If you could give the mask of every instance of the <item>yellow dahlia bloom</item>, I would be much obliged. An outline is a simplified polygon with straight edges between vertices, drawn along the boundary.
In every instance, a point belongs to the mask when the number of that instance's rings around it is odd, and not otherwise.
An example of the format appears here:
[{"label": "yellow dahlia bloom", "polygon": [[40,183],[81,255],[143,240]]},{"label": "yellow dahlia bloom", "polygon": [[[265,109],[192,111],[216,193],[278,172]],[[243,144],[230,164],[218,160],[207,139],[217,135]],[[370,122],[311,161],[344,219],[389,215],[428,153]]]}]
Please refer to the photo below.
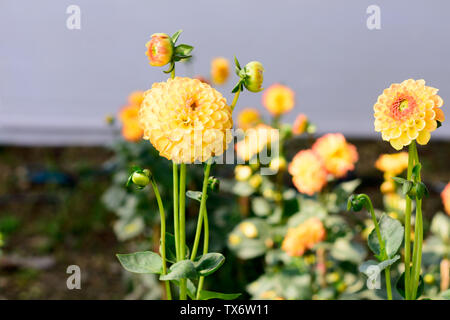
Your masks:
[{"label": "yellow dahlia bloom", "polygon": [[263,94],[262,101],[264,106],[272,115],[277,116],[285,113],[290,111],[294,107],[295,101],[295,95],[293,90],[286,86],[279,84],[274,84],[266,89]]},{"label": "yellow dahlia bloom", "polygon": [[345,176],[348,171],[354,170],[354,165],[358,159],[358,154],[354,145],[348,143],[343,135],[339,133],[327,134],[317,140],[312,147],[312,149],[322,160],[328,172],[338,178]]},{"label": "yellow dahlia bloom", "polygon": [[306,130],[308,122],[308,121],[307,117],[303,114],[299,114],[296,118],[292,129],[293,134],[298,135],[299,135],[303,134]]},{"label": "yellow dahlia bloom", "polygon": [[327,180],[326,181],[327,173],[320,158],[311,150],[302,150],[295,155],[288,168],[289,173],[293,176],[293,182],[298,191],[312,196],[315,193],[321,191],[326,184]]},{"label": "yellow dahlia bloom", "polygon": [[438,89],[426,86],[424,80],[418,80],[408,79],[399,84],[392,84],[389,88],[385,89],[378,99],[374,106],[375,127],[375,131],[382,133],[382,139],[389,142],[396,150],[400,150],[405,146],[410,144],[412,140],[416,140],[421,145],[427,144],[430,138],[430,132],[434,131],[437,127],[437,121],[443,122],[445,118],[442,110],[440,109],[443,104],[442,98],[437,94]]},{"label": "yellow dahlia bloom", "polygon": [[143,135],[143,131],[139,123],[138,117],[139,109],[139,105],[130,105],[121,109],[120,114],[119,112],[119,117],[122,123],[122,135],[126,140],[130,141],[135,142],[141,139]]},{"label": "yellow dahlia bloom", "polygon": [[260,113],[255,109],[251,108],[247,108],[242,110],[238,116],[238,127],[244,130],[246,130],[255,126],[259,123],[261,122],[261,118]]},{"label": "yellow dahlia bloom", "polygon": [[140,106],[141,102],[142,103],[144,96],[144,92],[142,91],[135,91],[131,93],[128,98],[128,103],[131,105],[135,105]]},{"label": "yellow dahlia bloom", "polygon": [[441,194],[442,201],[444,206],[444,208],[447,214],[450,215],[450,183],[448,183],[444,189]]},{"label": "yellow dahlia bloom", "polygon": [[220,85],[224,84],[227,80],[229,76],[229,63],[227,59],[222,57],[216,57],[218,58],[214,58],[211,62],[211,78],[214,84]]},{"label": "yellow dahlia bloom", "polygon": [[294,228],[289,228],[287,234],[284,239],[282,244],[282,248],[288,255],[293,256],[301,256],[308,250],[314,247],[318,243],[324,240],[326,236],[326,232],[324,227],[321,221],[317,218],[313,217],[314,218],[310,218],[298,226]]},{"label": "yellow dahlia bloom", "polygon": [[265,124],[260,123],[255,127],[246,130],[244,139],[236,143],[236,152],[238,156],[242,159],[246,161],[250,160],[252,157],[259,153],[268,145],[272,143],[277,143],[279,138],[279,131]]},{"label": "yellow dahlia bloom", "polygon": [[197,79],[177,77],[160,83],[154,83],[151,89],[146,92],[139,113],[139,119],[144,132],[144,138],[149,140],[162,156],[177,163],[192,163],[196,161],[205,161],[214,156],[223,154],[232,138],[230,130],[232,126],[232,112],[221,93]]},{"label": "yellow dahlia bloom", "polygon": [[382,172],[389,173],[393,176],[400,174],[408,168],[408,152],[401,152],[394,154],[384,154],[380,155],[375,164],[375,167]]}]

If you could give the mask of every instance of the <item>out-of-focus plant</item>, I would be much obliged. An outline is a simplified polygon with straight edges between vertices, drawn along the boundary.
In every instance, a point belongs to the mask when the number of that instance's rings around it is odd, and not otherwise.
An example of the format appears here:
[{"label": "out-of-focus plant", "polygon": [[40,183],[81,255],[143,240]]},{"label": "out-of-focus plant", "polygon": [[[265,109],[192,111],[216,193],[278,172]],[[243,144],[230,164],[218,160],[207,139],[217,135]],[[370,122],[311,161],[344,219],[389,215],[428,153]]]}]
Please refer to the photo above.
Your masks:
[{"label": "out-of-focus plant", "polygon": [[[392,195],[396,194],[396,183],[405,199],[404,212],[402,217],[405,227],[396,219],[384,214],[378,221],[370,199],[365,194],[349,197],[348,208],[358,211],[364,208],[370,212],[375,229],[369,234],[368,244],[378,261],[368,261],[361,265],[360,270],[368,275],[370,279],[379,280],[379,275],[384,269],[387,295],[388,299],[393,299],[390,271],[392,266],[400,257],[397,252],[404,241],[404,272],[397,281],[396,289],[399,294],[407,300],[415,300],[423,295],[425,278],[421,275],[425,262],[422,257],[424,234],[424,227],[422,209],[422,199],[428,195],[428,191],[421,179],[421,168],[416,143],[426,145],[431,137],[430,133],[439,127],[444,120],[444,114],[441,108],[443,101],[437,93],[437,89],[426,86],[424,80],[414,80],[410,79],[398,84],[393,84],[380,95],[374,106],[375,130],[382,133],[383,140],[388,141],[396,150],[400,150],[405,146],[409,146],[408,154],[402,153],[394,155],[383,155],[377,162],[377,167],[385,173],[385,181],[381,188],[383,192]],[[415,204],[414,232],[412,232],[412,218],[413,200]],[[407,168],[406,179],[396,176]],[[412,252],[411,246],[412,233],[414,238]],[[438,214],[435,219],[442,219]],[[429,283],[432,277],[428,277]]]},{"label": "out-of-focus plant", "polygon": [[[359,184],[359,180],[344,180],[353,169],[358,157],[355,147],[347,142],[341,134],[328,134],[317,140],[310,149],[300,150],[290,162],[285,147],[294,140],[307,137],[306,143],[311,142],[315,127],[303,114],[298,115],[293,124],[281,123],[281,116],[294,108],[295,96],[293,90],[283,85],[276,84],[266,89],[262,102],[272,115],[271,125],[267,124],[256,109],[244,109],[238,117],[238,125],[245,132],[242,140],[236,144],[236,154],[245,162],[235,167],[235,181],[230,190],[237,195],[243,220],[233,229],[228,238],[229,248],[242,260],[260,259],[264,265],[264,272],[246,288],[254,299],[330,299],[362,293],[364,282],[357,274],[357,266],[366,256],[366,248],[354,241],[357,234],[340,214],[345,211],[347,198]],[[296,188],[290,187],[286,180],[288,171]]]}]

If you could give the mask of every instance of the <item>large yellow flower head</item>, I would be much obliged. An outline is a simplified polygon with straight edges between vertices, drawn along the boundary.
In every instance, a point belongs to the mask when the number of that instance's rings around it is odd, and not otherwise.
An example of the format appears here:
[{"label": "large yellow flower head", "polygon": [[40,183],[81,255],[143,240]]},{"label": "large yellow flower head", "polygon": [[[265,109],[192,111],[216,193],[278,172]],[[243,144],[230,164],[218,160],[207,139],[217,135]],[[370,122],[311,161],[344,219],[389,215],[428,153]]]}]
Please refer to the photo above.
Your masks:
[{"label": "large yellow flower head", "polygon": [[279,135],[279,131],[265,124],[260,123],[256,127],[246,130],[244,139],[243,139],[236,144],[236,152],[238,156],[242,159],[246,161],[250,160],[251,158],[262,151],[265,147],[274,143],[278,143]]},{"label": "large yellow flower head", "polygon": [[298,191],[312,196],[315,193],[321,191],[327,182],[327,172],[321,160],[316,153],[311,150],[302,150],[295,155],[288,168],[289,173],[293,176],[293,182]]},{"label": "large yellow flower head", "polygon": [[295,95],[293,90],[286,86],[279,84],[274,84],[266,89],[263,94],[262,101],[264,106],[272,115],[277,116],[285,113],[290,111],[294,107],[295,101]]},{"label": "large yellow flower head", "polygon": [[142,137],[143,131],[139,124],[138,116],[139,110],[139,105],[130,105],[121,109],[120,114],[119,112],[119,117],[122,123],[122,135],[126,140],[134,142],[139,141]]},{"label": "large yellow flower head", "polygon": [[261,122],[261,116],[257,109],[251,108],[246,108],[242,110],[238,116],[238,127],[244,130],[251,128],[255,126],[259,123]]},{"label": "large yellow flower head", "polygon": [[450,183],[448,183],[444,189],[441,194],[442,201],[444,205],[444,208],[447,214],[450,215]]},{"label": "large yellow flower head", "polygon": [[408,152],[401,152],[394,154],[384,154],[380,155],[375,164],[375,167],[379,170],[386,173],[390,173],[391,175],[395,176],[401,173],[408,168]]},{"label": "large yellow flower head", "polygon": [[358,154],[355,146],[348,143],[343,135],[339,133],[332,134],[327,134],[317,140],[312,147],[312,148],[322,160],[328,172],[338,178],[345,176],[348,171],[354,170],[354,165],[358,159]]},{"label": "large yellow flower head", "polygon": [[288,255],[293,256],[301,256],[308,250],[314,247],[318,243],[324,240],[326,236],[326,232],[324,227],[321,221],[317,218],[313,217],[314,218],[310,218],[295,228],[289,228],[287,234],[284,239],[282,244],[282,248]]},{"label": "large yellow flower head", "polygon": [[228,144],[232,139],[230,130],[233,124],[232,119],[232,111],[221,93],[197,79],[177,77],[173,79],[169,79],[165,82],[154,83],[151,89],[146,92],[139,113],[139,119],[144,132],[144,138],[149,140],[162,156],[177,163],[190,163],[201,161],[203,162],[214,156],[221,155],[226,149]]},{"label": "large yellow flower head", "polygon": [[227,59],[222,57],[216,57],[218,58],[214,58],[211,62],[211,80],[216,84],[220,85],[224,84],[227,80],[229,76],[229,63]]},{"label": "large yellow flower head", "polygon": [[410,144],[412,140],[416,140],[421,145],[427,144],[430,138],[430,132],[434,131],[437,127],[437,121],[443,122],[445,118],[442,110],[440,109],[443,104],[442,98],[437,94],[438,89],[426,86],[424,80],[418,80],[408,79],[399,84],[393,84],[382,92],[374,106],[375,126],[375,131],[382,133],[382,139],[389,142],[396,150],[400,150],[405,146]]}]

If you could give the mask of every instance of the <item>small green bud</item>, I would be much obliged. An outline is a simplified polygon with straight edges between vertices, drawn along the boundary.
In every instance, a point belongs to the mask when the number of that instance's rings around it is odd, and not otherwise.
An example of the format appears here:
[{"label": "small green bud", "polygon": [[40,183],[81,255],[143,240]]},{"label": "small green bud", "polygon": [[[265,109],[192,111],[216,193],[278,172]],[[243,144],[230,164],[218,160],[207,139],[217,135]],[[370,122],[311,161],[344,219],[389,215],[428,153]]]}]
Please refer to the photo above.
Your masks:
[{"label": "small green bud", "polygon": [[219,179],[216,178],[212,176],[208,178],[208,189],[215,192],[219,190],[220,183]]},{"label": "small green bud", "polygon": [[352,195],[351,195],[348,200],[347,205],[347,211],[351,211],[349,210],[351,209],[356,212],[358,212],[362,210],[363,206],[363,202],[358,196]]},{"label": "small green bud", "polygon": [[262,90],[263,76],[264,69],[261,63],[257,61],[252,61],[247,64],[244,68],[244,85],[249,91],[254,92],[258,92]]},{"label": "small green bud", "polygon": [[138,187],[142,188],[148,185],[150,182],[149,176],[143,171],[144,172],[134,172],[132,175],[132,182],[138,186]]}]

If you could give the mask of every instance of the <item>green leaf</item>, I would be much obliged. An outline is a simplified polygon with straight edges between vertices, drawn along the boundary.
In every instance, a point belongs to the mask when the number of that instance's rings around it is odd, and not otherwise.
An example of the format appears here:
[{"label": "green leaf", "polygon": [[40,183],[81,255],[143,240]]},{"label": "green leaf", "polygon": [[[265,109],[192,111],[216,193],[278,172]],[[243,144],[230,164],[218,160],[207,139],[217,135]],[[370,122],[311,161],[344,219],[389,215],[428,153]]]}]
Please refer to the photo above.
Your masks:
[{"label": "green leaf", "polygon": [[339,261],[349,261],[357,264],[361,263],[364,259],[366,257],[367,253],[365,249],[361,244],[347,240],[343,238],[339,238],[341,239],[336,240],[333,245],[331,251],[331,256],[335,259]]},{"label": "green leaf", "polygon": [[246,182],[240,181],[236,183],[235,183],[232,188],[233,193],[239,196],[240,196],[244,197],[249,196],[253,193],[254,193],[255,189]]},{"label": "green leaf", "polygon": [[242,295],[240,293],[230,294],[215,292],[204,290],[203,289],[200,293],[199,301],[200,300],[220,299],[223,300],[232,300],[237,299],[237,298]]},{"label": "green leaf", "polygon": [[400,259],[400,255],[396,255],[394,258],[382,261],[383,262],[379,262],[372,260],[366,261],[358,267],[359,271],[369,276],[371,275],[369,271],[368,273],[369,268],[373,266],[377,266],[378,268],[378,272],[380,272],[392,265],[398,260]]},{"label": "green leaf", "polygon": [[160,280],[177,280],[185,278],[194,279],[198,277],[198,276],[194,263],[190,260],[181,260],[171,266],[169,271],[167,275],[162,275],[160,276]]},{"label": "green leaf", "polygon": [[162,259],[157,253],[149,251],[139,252],[128,254],[116,254],[117,257],[122,265],[126,270],[134,273],[155,274],[160,274],[162,271]]},{"label": "green leaf", "polygon": [[[176,251],[176,246],[175,239],[174,235],[170,233],[166,233],[166,259],[168,262],[175,263],[177,262]],[[189,248],[186,244],[185,249],[185,258],[186,260],[189,256]],[[159,250],[161,254],[161,245]]]},{"label": "green leaf", "polygon": [[442,126],[442,122],[441,121],[437,121],[437,128],[440,128]]},{"label": "green leaf", "polygon": [[224,263],[225,259],[225,258],[222,254],[218,253],[207,253],[207,254],[200,256],[198,260],[194,262],[195,268],[200,276],[207,276],[215,272]]},{"label": "green leaf", "polygon": [[409,181],[405,179],[400,177],[392,177],[392,179],[396,182],[400,184],[405,184],[403,183],[407,182]]},{"label": "green leaf", "polygon": [[185,44],[181,44],[176,47],[175,48],[175,55],[182,56],[188,56],[194,48],[195,47]]},{"label": "green leaf", "polygon": [[200,202],[202,197],[202,192],[198,191],[195,191],[189,190],[186,192],[186,196],[189,198]]},{"label": "green leaf", "polygon": [[[387,215],[383,214],[379,222],[380,231],[382,239],[384,242],[386,253],[388,258],[393,258],[402,244],[404,228],[398,220],[394,219]],[[377,257],[381,259],[380,245],[379,244],[375,228],[370,234],[368,239],[368,243],[369,247],[374,253]]]},{"label": "green leaf", "polygon": [[402,191],[403,195],[409,194],[408,193],[411,189],[413,187],[413,183],[410,181],[405,181],[402,186]]},{"label": "green leaf", "polygon": [[180,35],[183,31],[181,28],[180,30],[176,31],[171,37],[172,42],[175,44],[178,39]]},{"label": "green leaf", "polygon": [[236,56],[235,55],[234,59],[236,67],[240,70],[241,68],[240,64]]},{"label": "green leaf", "polygon": [[242,83],[243,82],[239,81],[232,90],[232,93],[235,93],[239,91],[239,90],[243,90],[241,89],[242,85]]},{"label": "green leaf", "polygon": [[[405,275],[404,271],[398,280],[397,279],[396,288],[397,292],[404,298],[405,298]],[[420,276],[418,289],[417,292],[416,299],[420,297],[423,293],[424,289],[424,283],[423,278],[424,277]]]}]

